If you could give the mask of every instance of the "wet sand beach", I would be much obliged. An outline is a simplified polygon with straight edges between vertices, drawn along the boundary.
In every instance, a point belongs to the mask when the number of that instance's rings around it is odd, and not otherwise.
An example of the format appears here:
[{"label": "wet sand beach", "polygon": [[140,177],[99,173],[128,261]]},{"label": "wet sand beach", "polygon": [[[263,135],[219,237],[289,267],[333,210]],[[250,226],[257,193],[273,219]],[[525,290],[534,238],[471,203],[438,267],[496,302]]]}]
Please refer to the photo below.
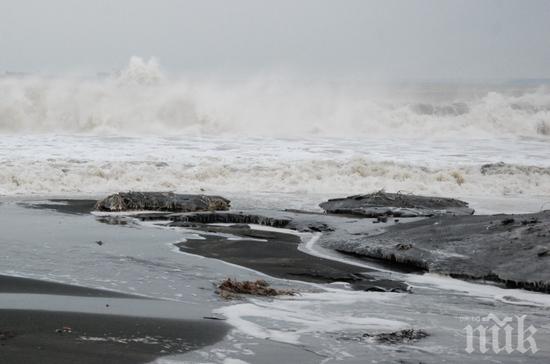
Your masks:
[{"label": "wet sand beach", "polygon": [[273,277],[317,283],[347,282],[355,289],[362,290],[370,290],[405,291],[408,287],[402,282],[397,280],[383,279],[369,275],[372,270],[332,260],[317,257],[303,252],[297,248],[301,241],[298,236],[285,233],[270,231],[264,231],[241,227],[237,226],[217,227],[212,226],[204,227],[206,231],[211,233],[215,232],[235,235],[241,237],[240,239],[229,239],[225,237],[206,234],[200,234],[203,239],[189,240],[176,244],[181,251],[218,259],[259,271]]},{"label": "wet sand beach", "polygon": [[[161,356],[182,353],[212,344],[224,337],[229,327],[222,322],[199,318],[191,320],[112,314],[108,313],[110,306],[125,301],[130,305],[143,298],[119,293],[29,279],[0,276],[0,363],[44,363],[48,364],[79,363],[147,363]],[[105,307],[105,314],[72,311],[80,309],[71,304],[72,300],[66,299],[66,311],[56,311],[57,307],[48,307],[48,299],[50,295],[75,296],[90,300],[93,305]],[[34,300],[33,305],[36,309],[7,309],[2,307],[2,301]],[[154,313],[156,300],[147,300],[150,308]],[[157,308],[162,312],[162,305]]]},{"label": "wet sand beach", "polygon": [[[275,229],[243,224],[223,225],[178,219],[181,227],[157,213],[141,221],[134,213],[102,216],[91,214],[92,201],[36,199],[5,201],[0,207],[3,218],[0,223],[4,259],[0,279],[0,361],[32,363],[146,363],[165,360],[187,363],[225,363],[238,362],[268,364],[283,362],[313,363],[342,361],[347,363],[380,362],[453,362],[476,363],[487,358],[482,355],[464,355],[466,317],[486,317],[490,312],[505,317],[523,313],[539,331],[536,337],[540,351],[528,357],[531,362],[546,363],[548,356],[548,296],[520,290],[506,290],[492,285],[481,285],[427,274],[391,263],[377,264],[371,259],[339,254],[322,246],[322,242],[351,239],[361,232],[382,227],[370,219],[248,208],[243,214],[262,214],[273,218],[288,217],[293,221],[285,228]],[[228,301],[216,294],[216,286],[227,277],[241,281],[264,279],[274,288],[297,290],[298,295],[286,297],[237,297]],[[414,342],[383,345],[368,338],[394,334],[406,329],[419,330],[430,335]],[[378,287],[390,290],[403,284],[413,287],[411,291],[373,292]],[[522,359],[522,354],[514,353],[501,362]],[[490,355],[491,359],[500,360],[502,355]]]}]

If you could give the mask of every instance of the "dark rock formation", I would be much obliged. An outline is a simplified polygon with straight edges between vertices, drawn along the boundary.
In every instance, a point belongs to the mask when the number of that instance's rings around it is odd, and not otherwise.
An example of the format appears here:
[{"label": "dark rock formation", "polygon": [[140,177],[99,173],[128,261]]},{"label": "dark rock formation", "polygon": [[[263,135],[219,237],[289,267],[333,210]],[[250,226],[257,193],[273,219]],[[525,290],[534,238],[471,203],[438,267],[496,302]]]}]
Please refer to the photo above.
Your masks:
[{"label": "dark rock formation", "polygon": [[175,194],[171,192],[122,192],[108,196],[104,199],[97,202],[95,208],[100,211],[120,211],[143,210],[185,212],[223,210],[228,210],[230,205],[230,201],[220,196],[195,195],[187,194]]},{"label": "dark rock formation", "polygon": [[484,175],[509,175],[513,174],[538,175],[550,175],[550,168],[545,167],[522,165],[509,164],[502,162],[494,163],[485,164],[481,166],[480,171]]},{"label": "dark rock formation", "polygon": [[383,216],[406,217],[431,216],[442,215],[470,215],[474,213],[474,210],[468,207],[468,203],[455,199],[412,195],[397,193],[387,193],[381,191],[371,194],[350,196],[345,198],[336,199],[332,199],[322,203],[319,205],[328,213],[358,215],[365,217],[374,218]]},{"label": "dark rock formation", "polygon": [[[276,218],[263,216],[255,214],[250,214],[235,212],[196,212],[198,213],[176,214],[169,215],[169,219],[173,221],[172,226],[185,226],[189,223],[211,224],[216,223],[245,224],[254,224],[282,228],[280,227],[285,227],[289,224],[290,220],[282,218]],[[143,218],[141,214],[140,218]]]},{"label": "dark rock formation", "polygon": [[261,225],[279,228],[286,228],[302,232],[310,232],[331,231],[334,229],[325,223],[318,221],[317,215],[310,216],[303,214],[301,219],[292,218],[287,214],[272,211],[266,215],[252,212],[232,211],[224,212],[212,211],[206,212],[182,213],[174,213],[170,214],[162,213],[154,213],[140,214],[135,216],[144,221],[149,220],[168,220],[172,221],[171,226],[180,227],[195,227],[199,224],[212,224],[217,223],[246,225],[251,224]]},{"label": "dark rock formation", "polygon": [[375,235],[363,235],[344,240],[329,241],[324,244],[339,251],[410,265],[459,278],[487,280],[502,283],[511,288],[523,288],[537,291],[550,292],[550,228],[550,210],[534,214],[481,216],[441,216],[408,223],[390,226],[386,231]]}]

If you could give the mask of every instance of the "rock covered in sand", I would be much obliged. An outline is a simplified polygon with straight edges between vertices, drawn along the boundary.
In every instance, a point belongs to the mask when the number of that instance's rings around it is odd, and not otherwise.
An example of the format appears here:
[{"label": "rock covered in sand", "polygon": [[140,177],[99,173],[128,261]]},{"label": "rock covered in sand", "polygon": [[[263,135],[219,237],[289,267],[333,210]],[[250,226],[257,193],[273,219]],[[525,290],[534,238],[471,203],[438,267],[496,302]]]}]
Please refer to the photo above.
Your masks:
[{"label": "rock covered in sand", "polygon": [[550,292],[550,210],[537,213],[527,214],[480,216],[439,216],[408,223],[393,225],[380,234],[358,236],[347,239],[334,239],[325,245],[339,251],[408,265],[459,278],[484,280],[502,283],[511,288],[522,288],[535,291]]},{"label": "rock covered in sand", "polygon": [[413,195],[397,193],[388,193],[381,191],[370,194],[349,196],[350,197],[329,200],[318,205],[328,213],[359,215],[365,217],[374,218],[382,216],[409,217],[451,215],[472,215],[475,211],[468,207],[468,203],[456,199]]},{"label": "rock covered in sand", "polygon": [[222,197],[196,194],[177,194],[170,192],[121,192],[109,196],[104,199],[97,202],[95,206],[96,210],[103,211],[120,211],[143,210],[161,211],[182,212],[228,210],[230,206],[230,201]]}]

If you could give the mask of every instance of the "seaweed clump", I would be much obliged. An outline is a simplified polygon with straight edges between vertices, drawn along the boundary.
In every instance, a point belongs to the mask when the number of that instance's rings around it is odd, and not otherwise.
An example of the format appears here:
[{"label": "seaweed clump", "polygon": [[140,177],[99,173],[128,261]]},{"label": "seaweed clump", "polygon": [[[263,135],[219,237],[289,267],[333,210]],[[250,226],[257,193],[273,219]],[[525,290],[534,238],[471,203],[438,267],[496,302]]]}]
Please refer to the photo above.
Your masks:
[{"label": "seaweed clump", "polygon": [[295,295],[296,291],[285,289],[277,289],[272,287],[264,280],[259,279],[255,281],[239,281],[235,279],[227,278],[219,284],[217,292],[222,298],[229,299],[235,298],[242,294],[246,295],[263,296],[271,297],[285,295]]}]

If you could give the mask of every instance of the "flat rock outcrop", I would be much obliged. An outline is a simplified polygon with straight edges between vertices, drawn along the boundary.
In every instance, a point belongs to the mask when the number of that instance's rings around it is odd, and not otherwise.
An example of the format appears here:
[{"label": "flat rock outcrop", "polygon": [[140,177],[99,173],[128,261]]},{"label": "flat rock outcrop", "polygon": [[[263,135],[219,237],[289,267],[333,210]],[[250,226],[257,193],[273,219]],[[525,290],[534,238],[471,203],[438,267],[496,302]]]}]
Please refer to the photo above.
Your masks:
[{"label": "flat rock outcrop", "polygon": [[329,200],[318,205],[328,213],[356,215],[372,218],[384,216],[405,217],[434,216],[447,215],[470,215],[474,213],[474,210],[468,207],[468,203],[456,199],[415,195],[396,193],[388,193],[381,191],[370,194],[349,196],[350,197]]},{"label": "flat rock outcrop", "polygon": [[185,212],[207,211],[228,210],[230,206],[230,201],[222,197],[196,194],[177,194],[170,192],[121,192],[109,196],[104,199],[97,202],[94,209],[101,211],[112,211],[110,212],[123,211],[149,210],[156,211]]},{"label": "flat rock outcrop", "polygon": [[344,252],[409,265],[458,278],[487,280],[502,283],[511,288],[521,288],[550,293],[550,210],[532,214],[477,216],[439,216],[408,223],[391,225],[382,233],[357,236],[349,239],[326,241],[325,246]]}]

